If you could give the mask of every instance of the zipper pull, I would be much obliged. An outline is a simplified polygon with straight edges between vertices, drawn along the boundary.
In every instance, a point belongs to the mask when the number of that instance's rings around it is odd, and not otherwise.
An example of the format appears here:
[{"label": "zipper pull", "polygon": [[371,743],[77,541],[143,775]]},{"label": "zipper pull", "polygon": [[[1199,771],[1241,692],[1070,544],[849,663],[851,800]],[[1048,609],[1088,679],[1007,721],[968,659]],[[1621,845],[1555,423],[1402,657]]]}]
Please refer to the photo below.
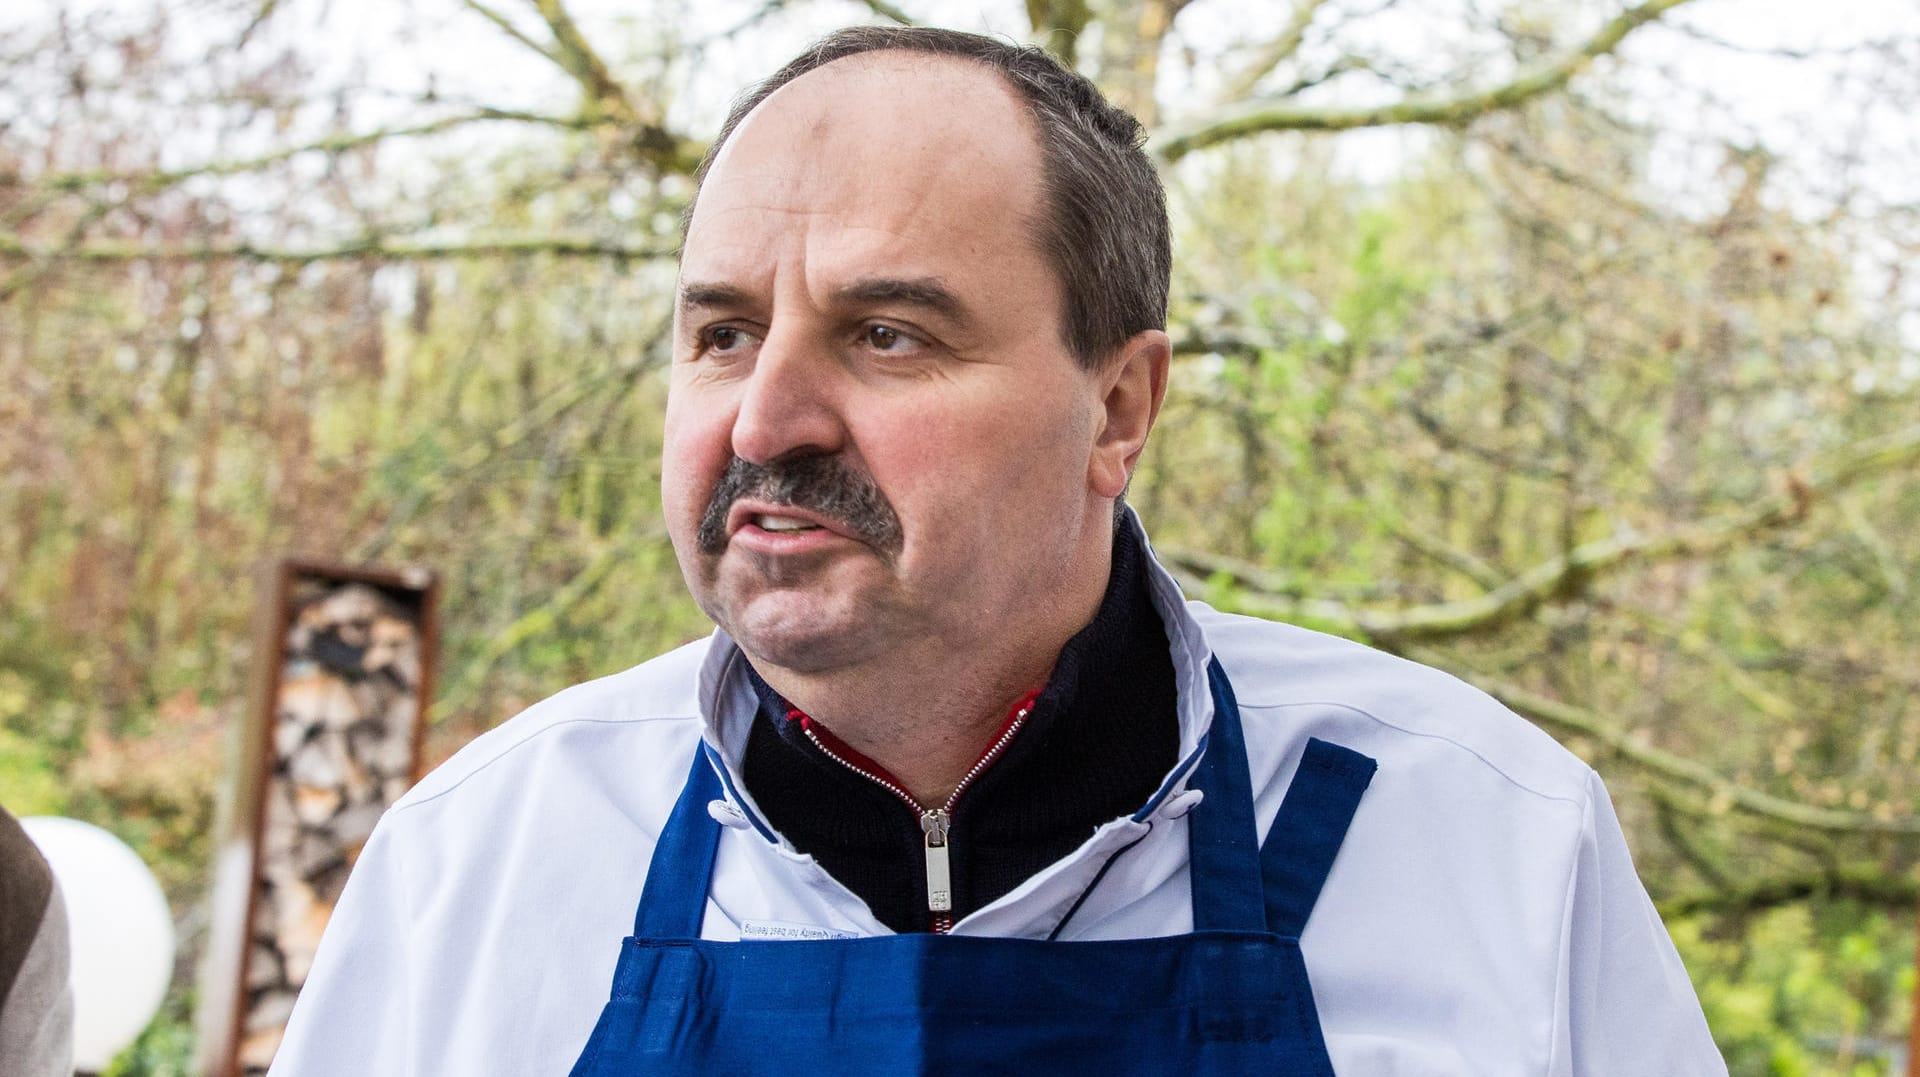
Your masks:
[{"label": "zipper pull", "polygon": [[921,824],[925,835],[928,906],[932,912],[946,912],[952,909],[949,855],[947,840],[951,817],[947,810],[939,809],[931,811],[922,811]]}]

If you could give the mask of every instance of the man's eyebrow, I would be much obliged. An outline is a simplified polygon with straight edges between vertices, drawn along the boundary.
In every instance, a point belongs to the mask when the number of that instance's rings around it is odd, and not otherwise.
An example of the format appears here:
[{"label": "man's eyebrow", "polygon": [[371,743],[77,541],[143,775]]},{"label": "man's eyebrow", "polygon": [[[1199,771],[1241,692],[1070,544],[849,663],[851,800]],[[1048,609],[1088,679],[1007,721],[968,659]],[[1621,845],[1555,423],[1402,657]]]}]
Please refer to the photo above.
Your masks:
[{"label": "man's eyebrow", "polygon": [[[962,322],[969,320],[970,312],[964,303],[937,278],[868,278],[845,285],[834,294],[840,304],[893,303],[924,308],[951,321]],[[756,300],[746,289],[725,283],[693,282],[681,286],[677,303],[681,313],[701,308],[728,310],[752,306]]]},{"label": "man's eyebrow", "polygon": [[732,285],[717,283],[697,282],[683,285],[680,290],[677,306],[683,312],[698,308],[712,308],[733,309],[751,305],[751,297],[746,290]]},{"label": "man's eyebrow", "polygon": [[969,312],[965,304],[937,278],[871,278],[857,281],[839,289],[835,296],[841,303],[894,303],[925,308],[951,321],[962,322],[969,320]]}]

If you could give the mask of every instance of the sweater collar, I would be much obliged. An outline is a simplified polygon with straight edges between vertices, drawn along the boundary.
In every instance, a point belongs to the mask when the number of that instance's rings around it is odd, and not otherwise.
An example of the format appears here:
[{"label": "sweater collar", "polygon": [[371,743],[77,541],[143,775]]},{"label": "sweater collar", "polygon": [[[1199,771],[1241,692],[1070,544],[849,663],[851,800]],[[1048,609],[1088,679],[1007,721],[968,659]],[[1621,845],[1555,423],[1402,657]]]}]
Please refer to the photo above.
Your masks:
[{"label": "sweater collar", "polygon": [[[1164,647],[1165,636],[1153,630],[1158,624],[1145,579],[1142,540],[1134,531],[1116,522],[1111,568],[1102,601],[1093,619],[1065,643],[1043,687],[1012,703],[999,728],[1003,733],[1016,720],[1024,717],[1020,737],[1041,736],[1069,707],[1111,708],[1114,683],[1125,680],[1125,664],[1154,656],[1141,654],[1142,649]],[[763,720],[813,725],[817,732],[827,732],[770,686],[748,662],[745,669]],[[855,756],[850,760],[871,771],[881,771],[878,765],[827,734],[837,754]]]},{"label": "sweater collar", "polygon": [[[1200,627],[1186,607],[1186,599],[1173,577],[1153,556],[1150,540],[1132,507],[1123,509],[1116,537],[1116,550],[1129,535],[1140,573],[1145,576],[1146,596],[1164,631],[1173,667],[1177,695],[1178,761],[1135,817],[1144,820],[1186,787],[1212,719],[1213,709],[1207,670],[1212,655]],[[779,835],[766,823],[737,775],[761,702],[748,659],[724,630],[714,630],[701,668],[698,696],[708,756],[720,774],[729,800],[740,809],[754,829],[771,842],[780,843]]]}]

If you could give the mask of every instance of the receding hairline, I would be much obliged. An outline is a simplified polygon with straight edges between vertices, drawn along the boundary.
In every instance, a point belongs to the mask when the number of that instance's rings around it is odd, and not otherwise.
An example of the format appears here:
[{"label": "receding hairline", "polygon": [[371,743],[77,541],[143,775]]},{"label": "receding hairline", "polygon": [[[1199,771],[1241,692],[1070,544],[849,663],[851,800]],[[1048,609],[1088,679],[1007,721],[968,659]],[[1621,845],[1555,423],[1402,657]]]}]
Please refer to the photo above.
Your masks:
[{"label": "receding hairline", "polygon": [[1044,139],[1044,131],[1031,101],[1010,75],[985,59],[961,54],[927,51],[898,44],[839,56],[799,74],[766,93],[722,133],[721,139],[711,150],[708,165],[697,178],[694,194],[683,216],[681,237],[683,246],[704,185],[731,150],[740,133],[767,104],[813,76],[838,68],[840,77],[847,77],[855,66],[871,68],[891,65],[898,69],[922,71],[932,69],[972,70],[988,75],[1020,118],[1030,149],[1044,176],[1047,154]]},{"label": "receding hairline", "polygon": [[[683,216],[679,259],[683,267],[693,224],[706,183],[714,178],[742,132],[767,103],[814,74],[855,61],[878,60],[863,67],[885,66],[888,54],[895,58],[895,69],[922,71],[941,66],[973,68],[990,75],[1020,118],[1029,160],[1034,169],[1028,191],[1028,204],[1018,212],[1027,233],[1035,233],[1034,223],[1047,215],[1049,198],[1044,179],[1048,165],[1041,122],[1015,82],[989,62],[969,56],[927,52],[903,47],[890,47],[842,56],[805,72],[774,89],[738,118],[722,143],[714,147],[710,161]],[[972,316],[963,303],[935,300],[924,304],[952,319],[965,321]],[[721,300],[728,285],[708,288],[702,281],[701,294],[693,297],[696,302]],[[1028,247],[1046,261],[1046,249],[1029,234]],[[956,61],[954,65],[929,65],[919,61]],[[1057,270],[1049,266],[1056,285],[1064,285]],[[1062,293],[1062,323],[1064,328],[1066,315]],[[682,308],[683,300],[676,300],[676,312]],[[846,77],[849,69],[842,67],[840,77]]]},{"label": "receding hairline", "polygon": [[778,86],[748,112],[748,116],[761,105],[784,90],[822,72],[838,69],[844,74],[854,67],[877,67],[892,66],[905,69],[940,68],[971,69],[995,75],[995,80],[1016,101],[1021,101],[1017,85],[987,59],[963,54],[932,51],[896,44],[851,53],[831,59],[807,70]]}]

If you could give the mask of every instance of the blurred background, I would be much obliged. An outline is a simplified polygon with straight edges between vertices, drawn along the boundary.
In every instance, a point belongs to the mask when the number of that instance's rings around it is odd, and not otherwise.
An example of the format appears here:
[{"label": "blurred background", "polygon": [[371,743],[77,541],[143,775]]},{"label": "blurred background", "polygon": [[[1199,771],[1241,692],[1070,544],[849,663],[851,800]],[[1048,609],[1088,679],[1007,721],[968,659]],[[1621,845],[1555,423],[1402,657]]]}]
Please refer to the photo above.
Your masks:
[{"label": "blurred background", "polygon": [[924,22],[1036,41],[1075,64],[1148,125],[1176,225],[1171,399],[1130,499],[1195,596],[1342,634],[1454,671],[1541,725],[1600,770],[1735,1075],[1900,1073],[1912,1005],[1920,788],[1920,270],[1920,11],[1910,1],[1590,0],[719,0],[15,0],[0,11],[0,804],[99,823],[132,845],[160,877],[180,938],[174,987],[158,1019],[109,1073],[186,1073],[197,962],[206,942],[214,817],[247,701],[252,566],[271,555],[428,566],[441,577],[441,669],[425,748],[430,763],[560,686],[623,668],[709,630],[685,594],[658,515],[658,445],[675,243],[692,170],[732,96],[822,31],[857,22]]}]

